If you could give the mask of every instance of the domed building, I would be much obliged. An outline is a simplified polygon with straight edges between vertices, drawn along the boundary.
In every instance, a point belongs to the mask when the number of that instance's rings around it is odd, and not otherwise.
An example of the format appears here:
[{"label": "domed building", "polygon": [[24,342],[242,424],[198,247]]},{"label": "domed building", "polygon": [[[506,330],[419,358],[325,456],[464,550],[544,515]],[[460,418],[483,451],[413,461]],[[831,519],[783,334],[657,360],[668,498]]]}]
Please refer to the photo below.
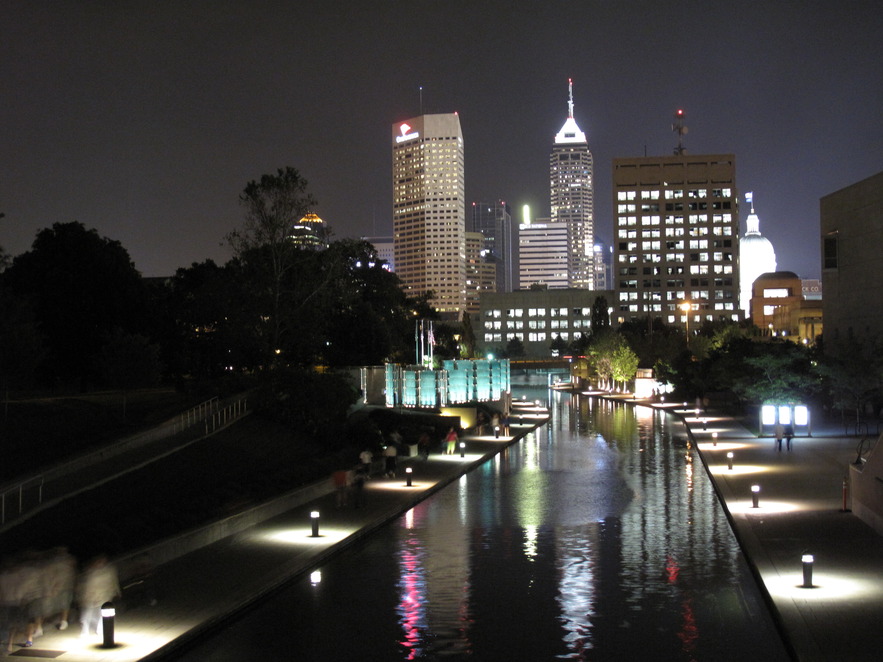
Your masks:
[{"label": "domed building", "polygon": [[754,209],[752,192],[748,192],[745,197],[751,208],[747,221],[746,234],[739,239],[740,257],[740,307],[747,317],[751,315],[752,284],[762,274],[776,272],[777,264],[774,248],[769,240],[761,235],[759,228],[759,219]]}]

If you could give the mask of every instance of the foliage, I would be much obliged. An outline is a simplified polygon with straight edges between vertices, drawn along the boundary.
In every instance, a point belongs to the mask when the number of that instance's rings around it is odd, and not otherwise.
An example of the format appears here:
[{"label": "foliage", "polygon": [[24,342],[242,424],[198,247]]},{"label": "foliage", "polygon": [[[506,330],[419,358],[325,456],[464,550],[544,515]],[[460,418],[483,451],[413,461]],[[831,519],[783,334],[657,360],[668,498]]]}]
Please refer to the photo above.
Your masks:
[{"label": "foliage", "polygon": [[562,356],[568,353],[569,347],[568,343],[561,338],[560,334],[556,334],[550,344],[551,356]]},{"label": "foliage", "polygon": [[127,334],[117,328],[111,334],[98,356],[98,362],[103,380],[108,386],[126,391],[137,388],[155,387],[160,382],[162,367],[159,358],[159,346],[151,343],[146,337],[136,334]]},{"label": "foliage", "polygon": [[463,315],[461,336],[460,341],[460,354],[459,358],[468,359],[475,357],[476,353],[476,338],[470,314],[466,311]]},{"label": "foliage", "polygon": [[2,284],[19,300],[28,302],[45,340],[48,359],[42,363],[42,377],[48,384],[58,380],[82,384],[95,378],[95,359],[103,343],[103,338],[117,327],[127,332],[138,333],[145,327],[145,290],[140,274],[136,271],[127,251],[116,241],[100,237],[95,230],[87,230],[80,222],[56,224],[39,232],[30,251],[16,257],[11,267],[2,274]]},{"label": "foliage", "polygon": [[507,343],[505,350],[505,358],[519,358],[525,356],[525,348],[523,343],[518,337],[512,337]]},{"label": "foliage", "polygon": [[31,306],[15,297],[5,288],[0,285],[0,388],[31,388],[35,383],[37,372],[45,357],[46,351],[44,340],[40,332]]},{"label": "foliage", "polygon": [[823,379],[833,407],[843,410],[853,410],[857,421],[861,421],[862,413],[868,406],[878,412],[880,407],[880,401],[883,397],[883,346],[878,338],[872,337],[862,342],[850,335],[836,356],[825,356],[818,369]]},{"label": "foliage", "polygon": [[762,403],[768,402],[791,403],[803,402],[818,389],[819,381],[817,374],[813,370],[807,350],[802,346],[786,341],[764,343],[754,343],[761,351],[752,356],[743,357],[743,363],[749,369],[742,376],[733,381],[732,389],[740,396],[753,402]]},{"label": "foliage", "polygon": [[625,341],[614,350],[611,362],[611,373],[614,381],[627,382],[635,378],[636,373],[639,363],[639,359],[637,355]]},{"label": "foliage", "polygon": [[244,225],[226,236],[236,257],[250,267],[249,271],[254,280],[251,296],[263,302],[266,312],[260,318],[261,324],[267,327],[263,336],[264,360],[269,364],[289,331],[282,313],[283,301],[292,296],[290,273],[295,264],[303,257],[302,252],[290,238],[293,224],[309,212],[316,200],[307,191],[307,183],[293,167],[279,168],[275,175],[264,174],[259,181],[251,180],[238,198],[245,211]]},{"label": "foliage", "polygon": [[290,429],[297,437],[314,439],[327,448],[342,448],[346,443],[345,424],[349,407],[357,400],[358,394],[354,386],[343,376],[333,372],[321,373],[305,368],[276,368],[268,373],[260,389],[260,399],[264,413]]}]

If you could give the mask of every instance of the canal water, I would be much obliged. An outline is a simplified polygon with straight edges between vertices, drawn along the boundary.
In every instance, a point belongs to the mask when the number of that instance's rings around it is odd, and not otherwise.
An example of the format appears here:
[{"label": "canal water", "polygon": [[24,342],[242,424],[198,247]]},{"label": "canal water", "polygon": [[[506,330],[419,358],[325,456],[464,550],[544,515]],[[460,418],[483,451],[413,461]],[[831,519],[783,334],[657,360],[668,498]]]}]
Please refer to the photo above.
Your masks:
[{"label": "canal water", "polygon": [[550,400],[550,422],[357,545],[255,607],[178,659],[203,661],[294,660],[704,660],[789,660],[772,620],[699,459],[685,444],[683,425],[654,410],[541,390],[527,395]]}]

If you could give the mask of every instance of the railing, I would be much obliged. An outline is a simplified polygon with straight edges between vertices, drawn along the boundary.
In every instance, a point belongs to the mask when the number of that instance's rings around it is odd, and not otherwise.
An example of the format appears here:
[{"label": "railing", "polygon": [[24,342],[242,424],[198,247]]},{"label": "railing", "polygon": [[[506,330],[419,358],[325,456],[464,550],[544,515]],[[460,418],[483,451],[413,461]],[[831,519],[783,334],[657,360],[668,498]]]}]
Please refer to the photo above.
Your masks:
[{"label": "railing", "polygon": [[188,428],[197,423],[206,419],[211,415],[219,410],[219,399],[214,397],[181,414],[179,421],[179,430],[183,430]]},{"label": "railing", "polygon": [[207,436],[226,427],[245,415],[248,411],[248,403],[247,398],[242,398],[223,408],[214,412],[205,419],[205,435]]},{"label": "railing", "polygon": [[12,518],[20,515],[25,511],[38,506],[42,503],[44,478],[40,476],[25,481],[13,487],[9,488],[0,495],[0,525],[6,524],[7,517]]}]

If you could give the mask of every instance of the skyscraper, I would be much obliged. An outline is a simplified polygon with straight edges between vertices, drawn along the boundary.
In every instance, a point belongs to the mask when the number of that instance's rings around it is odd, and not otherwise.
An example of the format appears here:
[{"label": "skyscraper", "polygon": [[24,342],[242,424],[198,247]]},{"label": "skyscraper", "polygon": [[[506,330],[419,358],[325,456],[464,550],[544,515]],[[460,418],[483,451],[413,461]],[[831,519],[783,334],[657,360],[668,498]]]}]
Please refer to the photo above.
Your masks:
[{"label": "skyscraper", "polygon": [[495,281],[495,292],[511,292],[515,287],[515,279],[511,211],[509,205],[501,200],[493,203],[473,202],[471,218],[468,231],[481,233],[483,237],[483,259],[494,264],[496,276]]},{"label": "skyscraper", "polygon": [[464,145],[458,114],[424,115],[392,124],[393,236],[395,268],[408,296],[418,296],[431,291],[433,295],[429,302],[447,319],[458,319],[466,304]]},{"label": "skyscraper", "polygon": [[566,223],[568,230],[568,278],[570,287],[594,289],[593,257],[594,236],[593,213],[593,161],[584,132],[580,130],[574,118],[574,107],[572,81],[569,81],[568,117],[556,136],[550,159],[551,219],[553,223]]},{"label": "skyscraper", "polygon": [[657,318],[669,323],[689,324],[695,329],[705,320],[739,319],[739,275],[738,200],[735,184],[735,159],[733,155],[689,155],[682,153],[665,157],[617,158],[613,161],[615,228],[614,280],[617,298],[614,314],[622,321]]}]

